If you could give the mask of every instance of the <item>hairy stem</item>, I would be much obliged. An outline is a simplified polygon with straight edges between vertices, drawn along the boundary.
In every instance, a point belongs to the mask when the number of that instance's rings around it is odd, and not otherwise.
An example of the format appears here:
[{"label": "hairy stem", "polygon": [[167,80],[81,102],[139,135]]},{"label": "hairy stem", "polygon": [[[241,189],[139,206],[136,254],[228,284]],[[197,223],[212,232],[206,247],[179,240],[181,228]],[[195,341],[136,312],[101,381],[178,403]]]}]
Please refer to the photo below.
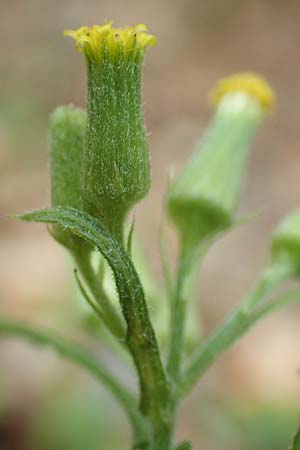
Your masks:
[{"label": "hairy stem", "polygon": [[97,247],[109,264],[113,272],[123,314],[127,324],[127,338],[128,346],[136,366],[140,382],[141,396],[140,409],[144,415],[148,417],[152,428],[154,437],[153,450],[170,450],[172,441],[173,408],[170,387],[162,364],[154,331],[150,320],[142,286],[132,262],[121,245],[105,230],[97,219],[73,208],[58,208],[34,212],[21,216],[23,220],[57,224],[69,229],[75,234],[85,239]]},{"label": "hairy stem", "polygon": [[110,301],[101,285],[98,280],[91,264],[90,257],[83,254],[74,253],[74,257],[76,264],[80,271],[86,283],[93,295],[96,301],[101,309],[103,318],[105,324],[114,336],[120,341],[124,342],[126,338],[126,332],[124,324],[120,316],[114,306]]},{"label": "hairy stem", "polygon": [[[197,245],[191,245],[182,238],[177,271],[176,283],[171,296],[171,322],[170,345],[170,351],[168,363],[168,372],[175,383],[179,382],[185,341],[186,312],[187,301],[191,301],[193,285],[194,285],[194,277],[204,255],[208,247],[208,242],[204,241]],[[201,328],[201,323],[198,327]]]},{"label": "hairy stem", "polygon": [[222,353],[235,343],[236,340],[242,336],[260,319],[272,311],[286,304],[291,301],[300,299],[300,291],[296,290],[287,293],[250,312],[245,312],[244,303],[220,325],[201,347],[196,351],[182,377],[182,382],[180,388],[180,396],[184,395],[188,393],[207,370],[218,358]]},{"label": "hairy stem", "polygon": [[176,382],[180,374],[181,362],[184,344],[184,331],[186,311],[186,304],[188,297],[188,290],[190,287],[190,283],[188,283],[188,276],[190,269],[190,255],[184,251],[183,247],[180,252],[176,284],[171,305],[171,325],[170,348],[170,352],[168,364],[168,371],[173,380]]}]

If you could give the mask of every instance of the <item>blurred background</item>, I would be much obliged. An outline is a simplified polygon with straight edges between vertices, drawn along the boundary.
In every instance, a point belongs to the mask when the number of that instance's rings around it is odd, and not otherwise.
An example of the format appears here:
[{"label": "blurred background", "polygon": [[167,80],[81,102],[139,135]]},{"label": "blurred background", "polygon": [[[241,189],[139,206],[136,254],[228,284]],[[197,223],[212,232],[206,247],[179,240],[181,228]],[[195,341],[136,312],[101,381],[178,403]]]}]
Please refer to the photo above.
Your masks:
[{"label": "blurred background", "polygon": [[[83,58],[75,51],[73,42],[62,37],[63,29],[101,23],[108,17],[118,26],[143,22],[158,39],[158,44],[147,53],[144,75],[145,121],[150,132],[153,178],[151,194],[136,210],[137,229],[144,242],[145,251],[156,278],[161,278],[157,239],[169,169],[180,170],[211,117],[206,95],[217,79],[237,71],[257,71],[268,78],[278,94],[277,110],[264,126],[255,143],[240,204],[240,214],[259,213],[255,220],[243,225],[218,242],[209,253],[198,281],[198,298],[202,305],[205,329],[208,333],[252,287],[267,258],[268,237],[279,217],[300,204],[300,128],[299,1],[281,0],[117,0],[0,0],[0,37],[2,44],[0,59],[0,314],[44,326],[86,343],[109,365],[116,366],[108,351],[92,337],[87,338],[83,323],[83,308],[73,283],[72,264],[63,250],[49,236],[45,226],[21,223],[8,219],[9,214],[46,206],[49,202],[47,132],[48,115],[57,105],[71,103],[85,108],[85,71]],[[294,305],[266,320],[219,360],[184,404],[180,413],[178,437],[192,439],[196,450],[285,450],[296,427],[300,405],[300,306]],[[50,351],[34,349],[18,340],[2,339],[0,343],[0,450],[120,450],[129,448],[129,431],[124,417],[108,394],[80,369],[60,359]]]}]

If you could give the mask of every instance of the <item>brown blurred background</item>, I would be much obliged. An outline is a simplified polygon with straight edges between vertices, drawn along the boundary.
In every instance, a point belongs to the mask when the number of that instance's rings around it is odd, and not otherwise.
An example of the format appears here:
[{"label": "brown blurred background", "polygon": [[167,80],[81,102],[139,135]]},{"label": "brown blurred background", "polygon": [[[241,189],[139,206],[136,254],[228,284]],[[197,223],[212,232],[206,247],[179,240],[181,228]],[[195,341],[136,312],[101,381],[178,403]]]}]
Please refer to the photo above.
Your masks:
[{"label": "brown blurred background", "polygon": [[[9,214],[49,205],[47,147],[47,123],[49,114],[57,105],[72,103],[85,108],[85,74],[83,58],[75,52],[73,42],[62,37],[63,29],[103,22],[108,17],[118,26],[143,22],[158,39],[158,45],[147,53],[144,80],[145,115],[150,137],[153,171],[151,195],[136,209],[137,222],[154,273],[159,279],[161,272],[156,241],[169,168],[180,169],[212,116],[206,100],[208,91],[220,77],[242,70],[256,71],[267,77],[277,92],[278,102],[276,113],[269,119],[256,139],[240,204],[240,214],[258,212],[258,218],[233,232],[214,246],[206,259],[198,285],[204,312],[205,326],[208,331],[244,296],[254,283],[267,257],[268,236],[279,218],[289,210],[299,206],[300,196],[300,63],[300,3],[296,0],[139,0],[126,1],[116,0],[0,0],[0,39],[1,43],[0,70],[0,314],[43,325],[79,339],[84,334],[80,325],[82,311],[72,280],[72,266],[64,252],[49,236],[44,226],[19,223],[8,218]],[[182,408],[179,430],[180,438],[193,438],[196,450],[284,450],[297,422],[297,413],[300,409],[300,308],[296,304],[261,323],[215,365]],[[33,349],[19,341],[5,339],[0,342],[0,450],[125,450],[129,433],[124,418],[106,393],[83,372],[47,351]],[[106,351],[99,349],[99,355],[110,364],[115,364]]]}]

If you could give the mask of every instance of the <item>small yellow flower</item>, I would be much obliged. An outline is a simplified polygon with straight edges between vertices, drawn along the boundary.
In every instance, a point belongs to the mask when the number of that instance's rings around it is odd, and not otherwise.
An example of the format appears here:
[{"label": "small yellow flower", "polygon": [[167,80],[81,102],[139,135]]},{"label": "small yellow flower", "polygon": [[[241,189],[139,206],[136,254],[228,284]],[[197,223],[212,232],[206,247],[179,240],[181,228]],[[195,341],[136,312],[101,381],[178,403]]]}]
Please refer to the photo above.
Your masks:
[{"label": "small yellow flower", "polygon": [[219,105],[224,96],[229,93],[236,92],[240,92],[248,94],[256,100],[261,106],[264,112],[270,112],[274,107],[276,98],[274,92],[268,82],[262,77],[254,73],[238,73],[220,80],[210,94],[211,99],[214,104]]},{"label": "small yellow flower", "polygon": [[156,42],[155,36],[151,35],[147,32],[147,26],[143,24],[139,24],[133,27],[119,28],[112,28],[112,22],[107,22],[101,26],[97,25],[90,27],[84,26],[76,30],[65,30],[64,35],[72,37],[76,42],[76,48],[80,51],[84,51],[87,56],[97,61],[101,58],[101,51],[103,44],[107,45],[110,54],[114,55],[119,44],[122,45],[126,56],[130,55],[133,50],[137,48],[144,50],[148,47],[153,46]]}]

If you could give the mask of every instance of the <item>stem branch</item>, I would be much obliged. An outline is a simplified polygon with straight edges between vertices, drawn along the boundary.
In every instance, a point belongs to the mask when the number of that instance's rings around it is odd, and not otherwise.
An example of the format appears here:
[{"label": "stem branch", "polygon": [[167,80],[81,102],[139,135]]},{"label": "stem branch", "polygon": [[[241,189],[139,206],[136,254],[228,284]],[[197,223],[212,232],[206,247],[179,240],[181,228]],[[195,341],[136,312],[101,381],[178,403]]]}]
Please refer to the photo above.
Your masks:
[{"label": "stem branch", "polygon": [[180,387],[180,394],[183,395],[189,392],[199,379],[224,351],[234,344],[235,341],[242,336],[260,319],[272,311],[284,305],[293,300],[300,299],[300,291],[296,290],[287,293],[250,312],[245,312],[244,303],[218,327],[215,331],[194,355],[184,373],[182,377],[182,383]]},{"label": "stem branch", "polygon": [[126,333],[123,321],[114,306],[110,301],[95,274],[91,264],[90,258],[82,254],[74,254],[74,258],[77,265],[85,281],[93,295],[98,304],[101,309],[102,315],[104,322],[107,327],[116,338],[120,341],[124,342],[126,337]]}]

